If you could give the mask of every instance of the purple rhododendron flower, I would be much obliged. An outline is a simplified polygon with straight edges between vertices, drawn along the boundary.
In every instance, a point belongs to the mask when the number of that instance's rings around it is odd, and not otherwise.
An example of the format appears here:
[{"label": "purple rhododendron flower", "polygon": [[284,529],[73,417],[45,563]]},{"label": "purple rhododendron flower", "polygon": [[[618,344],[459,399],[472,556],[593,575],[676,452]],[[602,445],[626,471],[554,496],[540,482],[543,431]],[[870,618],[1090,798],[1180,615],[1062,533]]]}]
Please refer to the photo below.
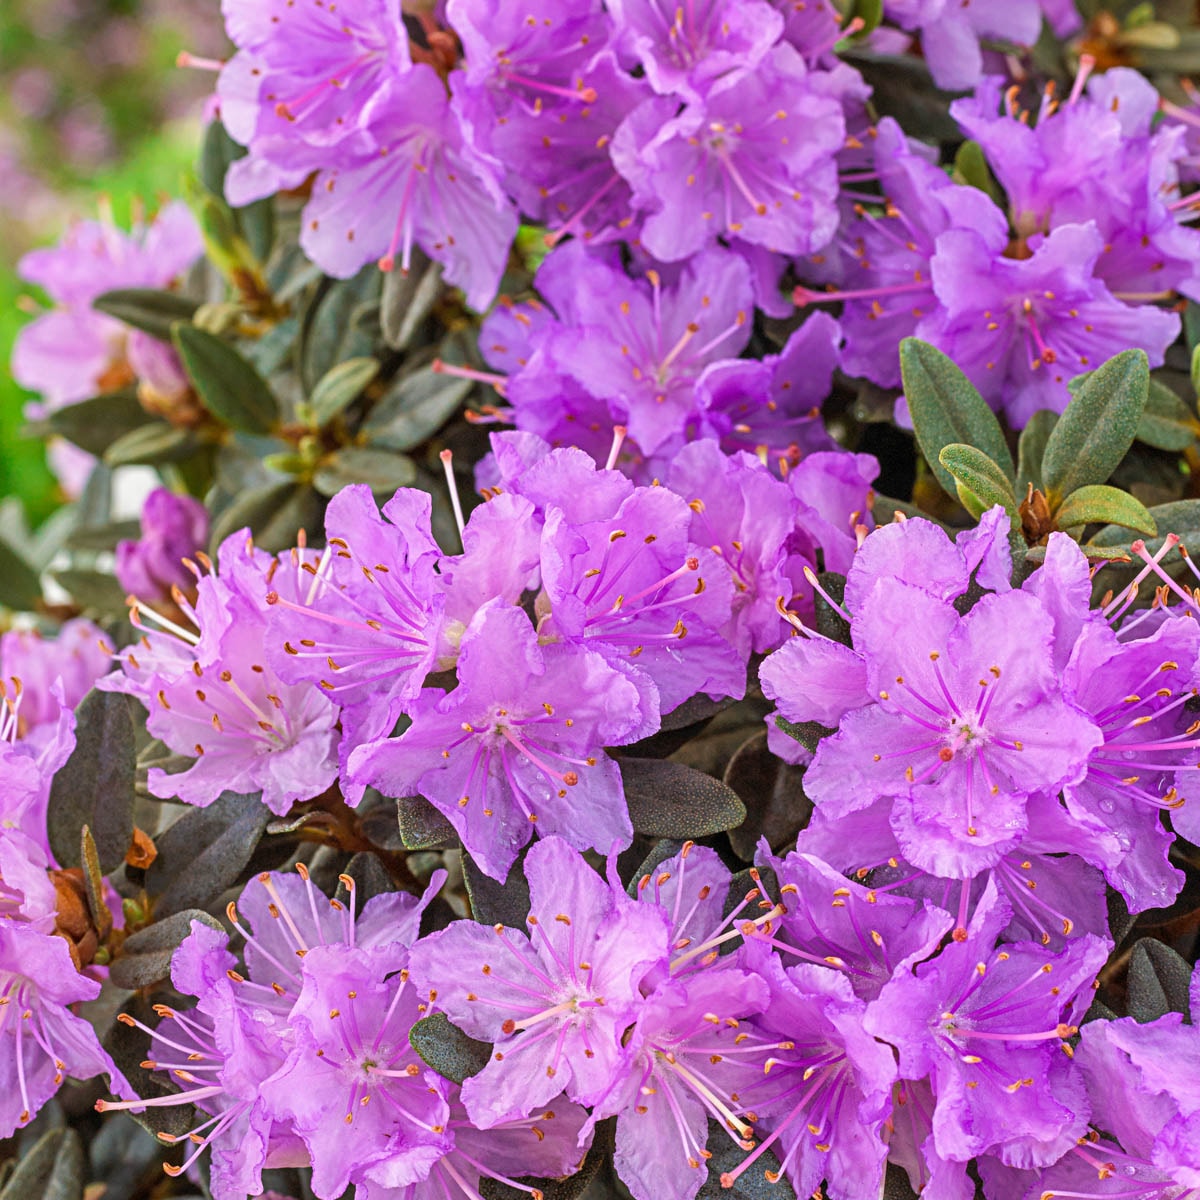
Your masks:
[{"label": "purple rhododendron flower", "polygon": [[730,1187],[769,1148],[774,1150],[798,1195],[810,1195],[825,1179],[830,1200],[852,1200],[880,1189],[888,1151],[881,1132],[892,1110],[892,1086],[897,1076],[893,1049],[874,1039],[863,1027],[865,1006],[846,977],[829,968],[803,963],[785,970],[777,957],[768,954],[759,968],[771,988],[770,1007],[754,1022],[758,1028],[781,1039],[764,1065],[764,1077],[739,1091],[739,1101],[753,1108],[758,1118],[757,1130],[769,1133],[735,1170],[721,1176],[722,1187]]},{"label": "purple rhododendron flower", "polygon": [[[266,595],[272,611],[268,632],[267,660],[286,683],[315,683],[342,708],[342,777],[347,778],[346,761],[352,748],[390,733],[405,706],[419,691],[428,672],[433,669],[441,635],[445,598],[436,588],[432,562],[441,554],[430,528],[430,494],[402,488],[380,511],[365,484],[345,488],[330,502],[326,514],[327,549],[294,596],[275,591]],[[346,796],[353,804],[361,795],[361,790]]]},{"label": "purple rhododendron flower", "polygon": [[[1084,774],[1088,757],[1103,739],[1098,727],[1065,700],[1049,661],[1049,620],[1036,597],[1022,591],[986,596],[963,617],[950,604],[911,584],[877,585],[855,613],[852,626],[855,648],[822,649],[825,670],[817,676],[811,644],[795,639],[776,653],[806,663],[807,670],[777,666],[765,675],[769,687],[786,696],[789,719],[811,720],[831,717],[830,698],[852,693],[836,734],[821,741],[805,779],[805,792],[832,817],[863,809],[880,795],[895,797],[890,821],[907,859],[936,876],[969,877],[990,866],[1017,843],[1027,826],[1026,803],[1029,794],[1073,783]],[[1030,648],[1040,629],[1042,644],[1037,653]]]},{"label": "purple rhododendron flower", "polygon": [[703,97],[679,111],[674,97],[648,99],[630,114],[613,139],[613,160],[633,188],[634,204],[646,210],[640,239],[647,250],[665,263],[681,261],[699,252],[720,236],[732,236],[769,250],[794,255],[811,253],[831,240],[837,224],[835,155],[843,146],[845,126],[841,103],[823,90],[819,72],[809,72],[802,58],[789,44],[776,44],[751,71],[734,71],[709,84]]},{"label": "purple rhododendron flower", "polygon": [[220,546],[217,570],[199,578],[195,605],[178,592],[176,601],[195,632],[146,610],[133,609],[135,625],[144,617],[161,626],[162,632],[121,654],[121,668],[98,683],[102,689],[133,694],[149,708],[148,728],[175,753],[195,760],[187,770],[172,775],[157,767],[149,771],[148,784],[152,794],[205,806],[227,791],[262,792],[263,803],[282,816],[295,800],[317,796],[337,777],[337,709],[318,689],[281,680],[263,651],[267,635],[267,595],[285,593],[292,602],[309,580],[297,555],[294,570],[277,571],[283,561],[255,549],[245,529],[227,537]]},{"label": "purple rhododendron flower", "polygon": [[148,603],[170,600],[173,586],[186,588],[193,583],[193,577],[181,561],[207,545],[209,526],[208,513],[202,504],[188,496],[175,494],[164,488],[157,488],[146,498],[141,515],[142,533],[138,541],[124,540],[117,543],[115,571],[118,582],[125,591]]},{"label": "purple rhododendron flower", "polygon": [[101,1074],[108,1075],[110,1087],[119,1095],[131,1097],[135,1094],[98,1041],[92,1024],[71,1012],[70,1004],[95,998],[101,989],[97,982],[78,973],[65,940],[5,914],[0,917],[0,1079],[4,1099],[0,1103],[0,1136],[9,1137],[28,1122],[56,1092],[68,1074],[83,1080]]},{"label": "purple rhododendron flower", "polygon": [[392,796],[423,795],[442,811],[459,832],[468,853],[488,875],[503,880],[520,849],[534,833],[560,835],[576,847],[615,853],[632,838],[618,766],[602,748],[637,740],[658,727],[657,697],[638,682],[636,671],[611,664],[601,653],[578,646],[543,646],[524,612],[498,599],[480,609],[463,635],[455,691],[426,690],[406,706],[413,723],[399,738],[374,742],[355,749],[349,760],[350,775]]},{"label": "purple rhododendron flower", "polygon": [[608,0],[608,5],[618,37],[638,59],[655,91],[698,100],[712,81],[757,67],[781,36],[785,22],[766,0],[694,0],[686,6],[661,5],[654,0]]},{"label": "purple rhododendron flower", "polygon": [[1009,943],[994,949],[997,935],[1011,919],[1011,912],[990,883],[962,940],[954,940],[931,961],[897,973],[866,1010],[866,1031],[898,1047],[900,1076],[916,1082],[930,1076],[933,1089],[932,1141],[923,1146],[925,1157],[962,1163],[993,1148],[1005,1162],[1018,1167],[1044,1165],[1057,1159],[1086,1126],[1087,1104],[1060,1043],[1075,1032],[1076,1023],[1090,1003],[1093,979],[1107,958],[1109,942],[1091,937],[1073,939],[1056,955],[1033,943]]},{"label": "purple rhododendron flower", "polygon": [[524,862],[531,898],[528,937],[501,925],[491,928],[463,920],[419,942],[412,955],[411,970],[418,987],[437,998],[430,1001],[468,1034],[494,1043],[494,1053],[483,1071],[463,1083],[463,1101],[473,1122],[484,1129],[529,1114],[561,1092],[582,1103],[590,1103],[606,1090],[622,1056],[622,1035],[635,1020],[642,999],[638,986],[649,967],[668,956],[667,924],[661,913],[630,901],[621,889],[606,882],[562,838],[552,837],[534,844]]},{"label": "purple rhododendron flower", "polygon": [[462,287],[472,308],[484,310],[494,297],[518,220],[483,159],[466,143],[442,81],[430,65],[419,63],[394,82],[373,113],[369,132],[362,143],[343,149],[318,177],[302,217],[300,240],[304,251],[329,274],[345,279],[375,259],[384,270],[408,269],[414,242],[443,266],[447,282]]},{"label": "purple rhododendron flower", "polygon": [[55,736],[62,708],[74,709],[100,677],[111,668],[111,656],[100,628],[84,618],[73,618],[61,624],[55,637],[46,637],[36,630],[11,629],[0,636],[0,693],[9,703],[9,712],[15,716],[15,725],[5,733],[10,740],[19,739],[39,748]]},{"label": "purple rhododendron flower", "polygon": [[50,688],[50,699],[59,706],[54,724],[41,725],[38,737],[20,739],[20,692],[13,697],[5,693],[0,704],[0,777],[3,781],[3,791],[0,795],[0,829],[18,831],[39,848],[45,859],[50,860],[46,823],[50,789],[53,778],[75,749],[75,717],[73,709],[62,703],[62,684],[56,681]]},{"label": "purple rhododendron flower", "polygon": [[487,1129],[478,1129],[470,1120],[452,1085],[448,1085],[451,1093],[450,1116],[445,1126],[453,1137],[453,1147],[433,1164],[426,1178],[401,1186],[384,1186],[375,1181],[380,1169],[368,1167],[356,1185],[356,1195],[363,1200],[479,1200],[483,1180],[493,1180],[537,1197],[538,1191],[512,1177],[532,1174],[541,1178],[561,1178],[575,1173],[591,1145],[591,1134],[583,1132],[587,1111],[560,1096],[527,1118],[503,1122]]},{"label": "purple rhododendron flower", "polygon": [[[21,330],[13,350],[12,371],[18,382],[41,395],[43,404],[31,406],[31,415],[79,401],[107,388],[105,376],[111,371],[121,375],[127,329],[121,323],[90,308],[93,300],[107,290],[132,287],[161,288],[168,286],[199,257],[203,249],[199,228],[185,204],[175,201],[165,207],[149,225],[139,224],[128,234],[116,227],[110,218],[76,223],[57,247],[32,251],[23,257],[17,267],[22,278],[44,289],[56,306]],[[117,386],[126,380],[113,376]]]}]

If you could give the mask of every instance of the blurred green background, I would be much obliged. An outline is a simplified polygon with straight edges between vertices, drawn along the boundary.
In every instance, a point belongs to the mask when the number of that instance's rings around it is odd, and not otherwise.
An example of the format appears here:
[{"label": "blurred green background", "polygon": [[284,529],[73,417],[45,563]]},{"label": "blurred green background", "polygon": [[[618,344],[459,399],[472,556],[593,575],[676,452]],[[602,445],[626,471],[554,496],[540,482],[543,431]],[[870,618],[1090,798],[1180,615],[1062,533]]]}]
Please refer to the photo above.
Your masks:
[{"label": "blurred green background", "polygon": [[7,368],[12,345],[34,294],[19,281],[16,269],[20,256],[33,246],[55,241],[72,218],[95,217],[98,196],[110,197],[119,222],[128,223],[131,205],[138,198],[152,210],[166,196],[179,196],[199,142],[204,104],[215,78],[209,73],[180,69],[174,63],[180,50],[222,58],[227,51],[217,0],[0,0],[0,494],[21,496],[31,524],[42,520],[61,499],[45,463],[42,443],[21,437],[23,403],[30,397],[14,383]]}]

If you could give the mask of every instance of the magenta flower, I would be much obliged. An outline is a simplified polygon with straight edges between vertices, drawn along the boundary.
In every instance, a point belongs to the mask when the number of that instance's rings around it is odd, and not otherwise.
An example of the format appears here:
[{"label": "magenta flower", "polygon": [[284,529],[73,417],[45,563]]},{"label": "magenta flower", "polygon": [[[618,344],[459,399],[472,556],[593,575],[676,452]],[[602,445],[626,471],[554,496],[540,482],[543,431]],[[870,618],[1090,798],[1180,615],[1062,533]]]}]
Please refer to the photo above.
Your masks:
[{"label": "magenta flower", "polygon": [[420,62],[393,83],[377,102],[366,139],[339,149],[332,165],[320,173],[302,217],[300,242],[307,255],[329,274],[345,279],[375,259],[384,270],[408,269],[414,242],[443,266],[447,281],[462,288],[472,309],[484,310],[494,297],[517,224],[517,216],[502,194],[488,164],[466,143],[441,79],[430,65]]},{"label": "magenta flower", "polygon": [[21,920],[0,918],[0,1096],[0,1136],[8,1138],[36,1115],[68,1075],[83,1080],[106,1073],[111,1088],[119,1095],[133,1096],[128,1084],[99,1043],[92,1025],[71,1011],[70,1004],[95,998],[101,989],[98,982],[80,975],[73,963],[67,941]]},{"label": "magenta flower", "polygon": [[177,495],[164,488],[156,488],[147,498],[143,506],[141,538],[137,541],[123,540],[117,544],[115,571],[119,583],[126,592],[147,603],[170,600],[172,587],[190,587],[195,580],[181,561],[206,547],[208,539],[209,523],[207,510],[197,501],[185,495]]},{"label": "magenta flower", "polygon": [[503,880],[522,846],[534,835],[558,834],[578,849],[595,848],[608,854],[626,846],[632,836],[619,770],[602,748],[637,740],[658,727],[657,697],[635,670],[612,665],[601,653],[579,646],[543,646],[524,612],[497,599],[478,610],[462,639],[457,688],[449,693],[429,688],[406,706],[413,723],[399,738],[376,741],[353,751],[349,763],[350,776],[391,796],[424,795],[453,823],[470,855],[487,874]]},{"label": "magenta flower", "polygon": [[1061,1046],[1091,1002],[1093,979],[1108,956],[1109,942],[1090,936],[1073,939],[1056,955],[1033,943],[1008,943],[995,950],[995,938],[1012,917],[990,883],[962,940],[951,941],[933,960],[896,974],[867,1009],[865,1030],[898,1048],[900,1076],[915,1082],[931,1076],[935,1106],[932,1123],[933,1149],[939,1159],[962,1163],[992,1149],[1013,1166],[1045,1165],[1059,1157],[1086,1126],[1086,1105]]},{"label": "magenta flower", "polygon": [[810,254],[830,241],[837,227],[835,154],[842,148],[846,129],[840,102],[820,89],[819,73],[809,73],[799,54],[785,43],[774,46],[751,71],[731,72],[708,85],[703,97],[678,112],[678,100],[666,96],[649,99],[632,112],[613,139],[613,160],[632,187],[635,205],[646,210],[641,237],[646,250],[666,263],[688,259],[723,235],[790,255]]},{"label": "magenta flower", "polygon": [[0,680],[16,714],[16,724],[7,734],[39,748],[54,737],[63,706],[73,710],[100,677],[111,668],[111,656],[100,628],[85,618],[73,618],[63,623],[53,639],[33,630],[12,629],[0,636]]},{"label": "magenta flower", "polygon": [[696,0],[685,6],[662,5],[652,0],[608,0],[618,39],[635,54],[656,92],[694,99],[702,96],[708,84],[723,77],[757,67],[779,39],[785,25],[782,16],[765,0]]},{"label": "magenta flower", "polygon": [[135,605],[132,618],[139,627],[143,619],[154,622],[160,630],[120,656],[120,668],[97,686],[134,695],[150,709],[148,728],[177,754],[194,760],[190,768],[174,774],[152,767],[147,780],[152,794],[203,806],[217,799],[223,791],[261,792],[264,804],[283,816],[295,801],[319,795],[337,777],[337,709],[318,689],[282,680],[263,651],[267,633],[267,593],[293,595],[311,577],[301,569],[278,571],[288,558],[278,560],[255,549],[246,530],[231,534],[220,546],[218,570],[199,578],[195,606],[177,592],[176,599],[194,631]]},{"label": "magenta flower", "polygon": [[667,961],[668,927],[661,914],[634,902],[600,876],[561,838],[547,838],[533,845],[524,863],[531,896],[528,936],[500,925],[490,928],[463,920],[421,941],[412,952],[411,969],[416,985],[466,1033],[495,1044],[488,1066],[463,1084],[463,1101],[474,1125],[489,1129],[508,1119],[526,1117],[562,1092],[583,1104],[591,1103],[606,1090],[622,1059],[622,1036],[636,1018],[642,1004],[639,984],[652,964]]}]

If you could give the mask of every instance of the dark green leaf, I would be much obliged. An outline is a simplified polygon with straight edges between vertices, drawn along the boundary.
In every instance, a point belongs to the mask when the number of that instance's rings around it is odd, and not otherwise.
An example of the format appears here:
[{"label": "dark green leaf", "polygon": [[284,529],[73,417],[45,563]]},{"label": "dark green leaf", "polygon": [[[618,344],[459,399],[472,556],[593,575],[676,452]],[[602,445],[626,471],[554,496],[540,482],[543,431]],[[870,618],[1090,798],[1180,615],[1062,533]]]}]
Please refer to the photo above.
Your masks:
[{"label": "dark green leaf", "polygon": [[192,325],[178,324],[173,327],[173,339],[193,386],[206,409],[227,426],[239,431],[254,434],[268,434],[281,419],[278,404],[266,383],[247,359],[226,342]]},{"label": "dark green leaf", "polygon": [[1046,444],[1059,418],[1058,414],[1048,410],[1039,410],[1033,414],[1020,435],[1018,446],[1018,463],[1016,480],[1019,492],[1018,500],[1024,500],[1028,485],[1032,484],[1035,489],[1042,489],[1042,465]]},{"label": "dark green leaf", "polygon": [[962,131],[948,113],[948,105],[952,95],[936,88],[925,63],[912,55],[880,55],[867,53],[857,48],[842,56],[857,69],[872,89],[871,103],[881,116],[891,116],[905,129],[919,129],[930,142],[957,142],[962,136]]},{"label": "dark green leaf", "polygon": [[[795,1200],[795,1191],[772,1149],[768,1149],[757,1158],[754,1163],[732,1180],[729,1187],[724,1186],[723,1179],[737,1171],[748,1155],[733,1139],[730,1131],[710,1117],[707,1147],[712,1157],[706,1162],[707,1178],[695,1200]],[[778,1176],[778,1181],[773,1183],[766,1178],[767,1171]]]},{"label": "dark green leaf", "polygon": [[847,18],[861,20],[863,24],[861,29],[855,34],[855,38],[860,39],[864,38],[880,25],[883,15],[883,0],[854,0]]},{"label": "dark green leaf", "polygon": [[886,1172],[883,1193],[881,1200],[918,1200],[918,1194],[913,1191],[908,1177],[903,1168],[894,1163],[888,1162]]},{"label": "dark green leaf", "polygon": [[[1121,546],[1099,546],[1090,544],[1079,545],[1079,549],[1089,562],[1098,563],[1129,562],[1129,555],[1127,549]],[[1045,562],[1047,546],[1039,545],[1028,548],[1025,555],[1025,561],[1030,564],[1039,565]]]},{"label": "dark green leaf", "polygon": [[196,921],[222,932],[222,925],[206,912],[193,909],[177,912],[133,934],[123,942],[119,956],[114,959],[110,967],[110,979],[115,986],[131,990],[149,987],[169,978],[172,954],[191,931],[192,922]]},{"label": "dark green leaf", "polygon": [[470,1037],[449,1021],[444,1014],[438,1013],[418,1020],[410,1031],[409,1038],[412,1048],[429,1067],[444,1078],[458,1084],[482,1071],[489,1061],[492,1049],[490,1045]]},{"label": "dark green leaf", "polygon": [[[1167,533],[1174,533],[1179,536],[1190,554],[1200,555],[1200,500],[1191,499],[1171,502],[1153,507],[1148,510],[1163,535],[1146,539],[1145,543],[1148,553],[1155,554],[1161,549]],[[1116,525],[1110,525],[1098,532],[1089,542],[1094,546],[1127,547],[1131,539],[1128,530]]]},{"label": "dark green leaf", "polygon": [[623,758],[618,760],[633,829],[639,833],[660,838],[700,838],[738,827],[746,818],[746,809],[736,792],[726,784],[700,771],[670,760]]},{"label": "dark green leaf", "polygon": [[982,451],[971,445],[953,444],[943,447],[939,454],[939,463],[955,478],[958,497],[969,513],[977,519],[996,504],[1004,507],[1012,519],[1016,517],[1017,503],[1010,480],[998,464]]},{"label": "dark green leaf", "polygon": [[87,1179],[85,1155],[79,1135],[71,1128],[64,1127],[49,1130],[32,1147],[17,1164],[0,1193],[0,1200],[82,1200]]},{"label": "dark green leaf", "polygon": [[191,322],[199,306],[198,302],[174,292],[147,288],[126,288],[104,292],[92,302],[92,307],[129,325],[166,342],[171,341],[173,324],[177,322]]},{"label": "dark green leaf", "polygon": [[145,886],[151,896],[158,896],[154,911],[161,917],[190,909],[205,909],[239,878],[250,859],[266,827],[271,815],[257,793],[250,795],[226,792],[206,808],[189,808],[182,817],[156,837],[157,857],[146,873]]},{"label": "dark green leaf", "polygon": [[324,499],[309,485],[292,479],[264,485],[245,492],[226,508],[215,514],[210,542],[213,554],[222,539],[242,527],[248,526],[263,549],[274,553],[295,545],[298,529],[306,529],[311,544],[319,544],[323,538]]},{"label": "dark green leaf", "polygon": [[332,497],[345,487],[357,483],[366,483],[378,497],[389,499],[398,488],[411,486],[418,476],[413,460],[404,455],[367,447],[346,446],[327,457],[312,477],[313,486],[324,495]]},{"label": "dark green leaf", "polygon": [[502,884],[483,874],[471,858],[463,856],[463,873],[473,919],[483,924],[493,925],[497,923],[524,930],[530,906],[529,888],[523,873],[523,855],[510,867],[506,881]]},{"label": "dark green leaf", "polygon": [[1151,537],[1158,533],[1154,518],[1144,505],[1129,493],[1104,485],[1089,485],[1078,489],[1066,497],[1055,515],[1059,529],[1066,529],[1096,523],[1112,523]]},{"label": "dark green leaf", "polygon": [[120,437],[151,422],[160,423],[141,406],[133,389],[127,389],[97,396],[57,410],[48,415],[46,423],[50,430],[88,452],[97,456],[103,455],[110,445]]},{"label": "dark green leaf", "polygon": [[954,178],[958,183],[973,187],[985,193],[999,204],[1003,203],[1002,194],[990,169],[980,144],[973,140],[968,140],[961,145],[956,153],[954,161]]},{"label": "dark green leaf", "polygon": [[1128,1012],[1138,1023],[1147,1023],[1171,1012],[1178,1012],[1190,1019],[1189,987],[1192,973],[1192,967],[1175,951],[1163,943],[1151,938],[1141,938],[1133,947],[1128,970]]},{"label": "dark green leaf", "polygon": [[744,861],[753,862],[759,838],[764,836],[773,849],[778,849],[793,840],[798,832],[806,826],[813,807],[802,789],[804,769],[786,763],[768,749],[766,732],[755,734],[735,752],[726,769],[724,780],[742,799],[748,814],[746,820],[728,834],[732,850]]},{"label": "dark green leaf", "polygon": [[362,432],[372,444],[398,451],[406,451],[427,440],[458,410],[474,385],[473,381],[437,373],[428,367],[397,379],[375,405],[363,425]]},{"label": "dark green leaf", "polygon": [[789,722],[781,716],[775,715],[776,726],[810,751],[815,752],[821,740],[833,734],[836,730],[822,725],[815,721],[798,723]]},{"label": "dark green leaf", "polygon": [[432,262],[419,248],[415,248],[408,272],[394,270],[385,274],[382,287],[380,320],[384,341],[393,350],[406,350],[422,322],[430,315],[438,298],[442,294],[441,265]]},{"label": "dark green leaf", "polygon": [[[823,636],[848,646],[852,644],[850,626],[843,616],[832,606],[819,591],[814,591],[815,620],[817,631]],[[839,605],[844,605],[845,576],[834,572],[822,572],[817,575],[817,580],[824,592]]]},{"label": "dark green leaf", "polygon": [[306,312],[301,326],[299,363],[302,385],[311,393],[318,380],[338,363],[350,358],[370,356],[374,348],[373,338],[352,323],[353,311],[364,303],[376,301],[380,294],[382,273],[374,262],[368,264],[353,279],[328,282],[321,287]]},{"label": "dark green leaf", "polygon": [[[247,153],[246,149],[231,138],[219,120],[209,122],[202,146],[198,170],[201,181],[212,196],[224,205],[224,182],[229,166]],[[238,230],[260,262],[267,260],[274,240],[274,201],[268,197],[231,212]]]},{"label": "dark green leaf", "polygon": [[412,851],[445,849],[459,844],[458,835],[454,828],[438,809],[421,796],[397,798],[396,803],[400,836],[405,848]]},{"label": "dark green leaf", "polygon": [[80,866],[81,831],[85,823],[90,828],[96,847],[101,871],[107,874],[116,869],[123,860],[132,839],[136,765],[135,734],[128,696],[91,689],[76,709],[76,740],[73,752],[51,782],[47,819],[50,848],[61,867]]},{"label": "dark green leaf", "polygon": [[925,458],[948,494],[957,498],[957,486],[953,475],[938,457],[946,446],[959,443],[975,447],[999,466],[1003,474],[1011,479],[1014,473],[1010,452],[997,418],[967,378],[951,360],[935,348],[914,338],[906,338],[900,344],[900,358],[904,387],[918,443]]},{"label": "dark green leaf", "polygon": [[180,462],[197,454],[204,444],[194,431],[173,426],[162,420],[152,420],[116,438],[103,453],[103,462],[110,467],[133,465],[157,465]]},{"label": "dark green leaf", "polygon": [[33,611],[41,600],[42,590],[38,574],[25,558],[4,539],[0,536],[0,604],[15,610]]},{"label": "dark green leaf", "polygon": [[126,612],[126,594],[112,573],[80,568],[62,568],[52,572],[54,579],[72,598],[82,608],[107,616],[120,615]]},{"label": "dark green leaf", "polygon": [[1152,378],[1146,406],[1137,427],[1136,440],[1162,450],[1178,452],[1187,449],[1195,441],[1200,429],[1192,408],[1169,387]]},{"label": "dark green leaf", "polygon": [[1089,484],[1104,483],[1116,468],[1133,443],[1147,401],[1149,386],[1149,364],[1144,350],[1136,349],[1122,352],[1092,372],[1082,381],[1047,441],[1042,466],[1045,489],[1052,508],[1064,497]]},{"label": "dark green leaf", "polygon": [[113,922],[111,910],[105,900],[103,874],[100,867],[98,852],[89,828],[85,823],[81,830],[80,857],[88,909],[99,938],[102,943],[111,931]]},{"label": "dark green leaf", "polygon": [[318,428],[323,427],[344,411],[379,374],[380,364],[375,358],[362,357],[347,360],[338,364],[323,376],[315,388],[308,402],[313,414],[313,424]]},{"label": "dark green leaf", "polygon": [[341,876],[349,877],[354,883],[355,912],[360,913],[367,902],[377,896],[397,890],[378,855],[371,851],[359,851],[353,855],[340,874],[335,898],[344,905],[349,905],[351,893]]},{"label": "dark green leaf", "polygon": [[[1197,397],[1200,397],[1200,344],[1196,344],[1193,348],[1190,366],[1190,376],[1193,389],[1196,393]],[[1200,312],[1200,308],[1194,302],[1189,304],[1189,310],[1196,309]]]}]

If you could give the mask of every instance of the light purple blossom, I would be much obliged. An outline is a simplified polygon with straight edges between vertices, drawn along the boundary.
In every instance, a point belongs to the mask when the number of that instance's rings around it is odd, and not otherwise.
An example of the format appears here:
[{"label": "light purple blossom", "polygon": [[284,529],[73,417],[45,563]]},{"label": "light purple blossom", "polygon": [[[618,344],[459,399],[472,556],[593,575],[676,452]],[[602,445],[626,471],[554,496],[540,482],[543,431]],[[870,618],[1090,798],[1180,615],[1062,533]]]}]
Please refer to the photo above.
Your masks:
[{"label": "light purple blossom", "polygon": [[157,488],[146,498],[141,515],[141,537],[137,541],[123,540],[117,543],[115,571],[118,581],[124,590],[145,602],[170,601],[172,587],[187,588],[194,583],[193,576],[182,563],[183,558],[193,555],[207,544],[209,524],[207,511],[202,504],[186,495],[178,495],[164,488]]},{"label": "light purple blossom", "polygon": [[576,847],[611,853],[627,845],[632,835],[618,766],[602,748],[637,740],[658,727],[657,697],[633,669],[611,664],[602,654],[582,646],[543,646],[524,611],[496,599],[478,611],[462,637],[455,691],[428,688],[406,705],[412,723],[399,738],[376,741],[356,749],[349,758],[349,774],[391,796],[424,795],[456,826],[466,850],[485,873],[503,880],[522,846],[534,835],[559,835]]},{"label": "light purple blossom", "polygon": [[574,849],[558,837],[535,843],[524,862],[531,898],[528,936],[500,925],[493,928],[463,920],[421,941],[413,952],[411,970],[417,986],[467,1034],[494,1043],[488,1066],[463,1084],[463,1101],[474,1124],[484,1129],[508,1119],[525,1117],[561,1092],[586,1105],[604,1092],[622,1056],[622,1035],[636,1018],[642,1000],[638,985],[650,967],[668,956],[667,922],[660,912],[634,902],[594,872]]}]

